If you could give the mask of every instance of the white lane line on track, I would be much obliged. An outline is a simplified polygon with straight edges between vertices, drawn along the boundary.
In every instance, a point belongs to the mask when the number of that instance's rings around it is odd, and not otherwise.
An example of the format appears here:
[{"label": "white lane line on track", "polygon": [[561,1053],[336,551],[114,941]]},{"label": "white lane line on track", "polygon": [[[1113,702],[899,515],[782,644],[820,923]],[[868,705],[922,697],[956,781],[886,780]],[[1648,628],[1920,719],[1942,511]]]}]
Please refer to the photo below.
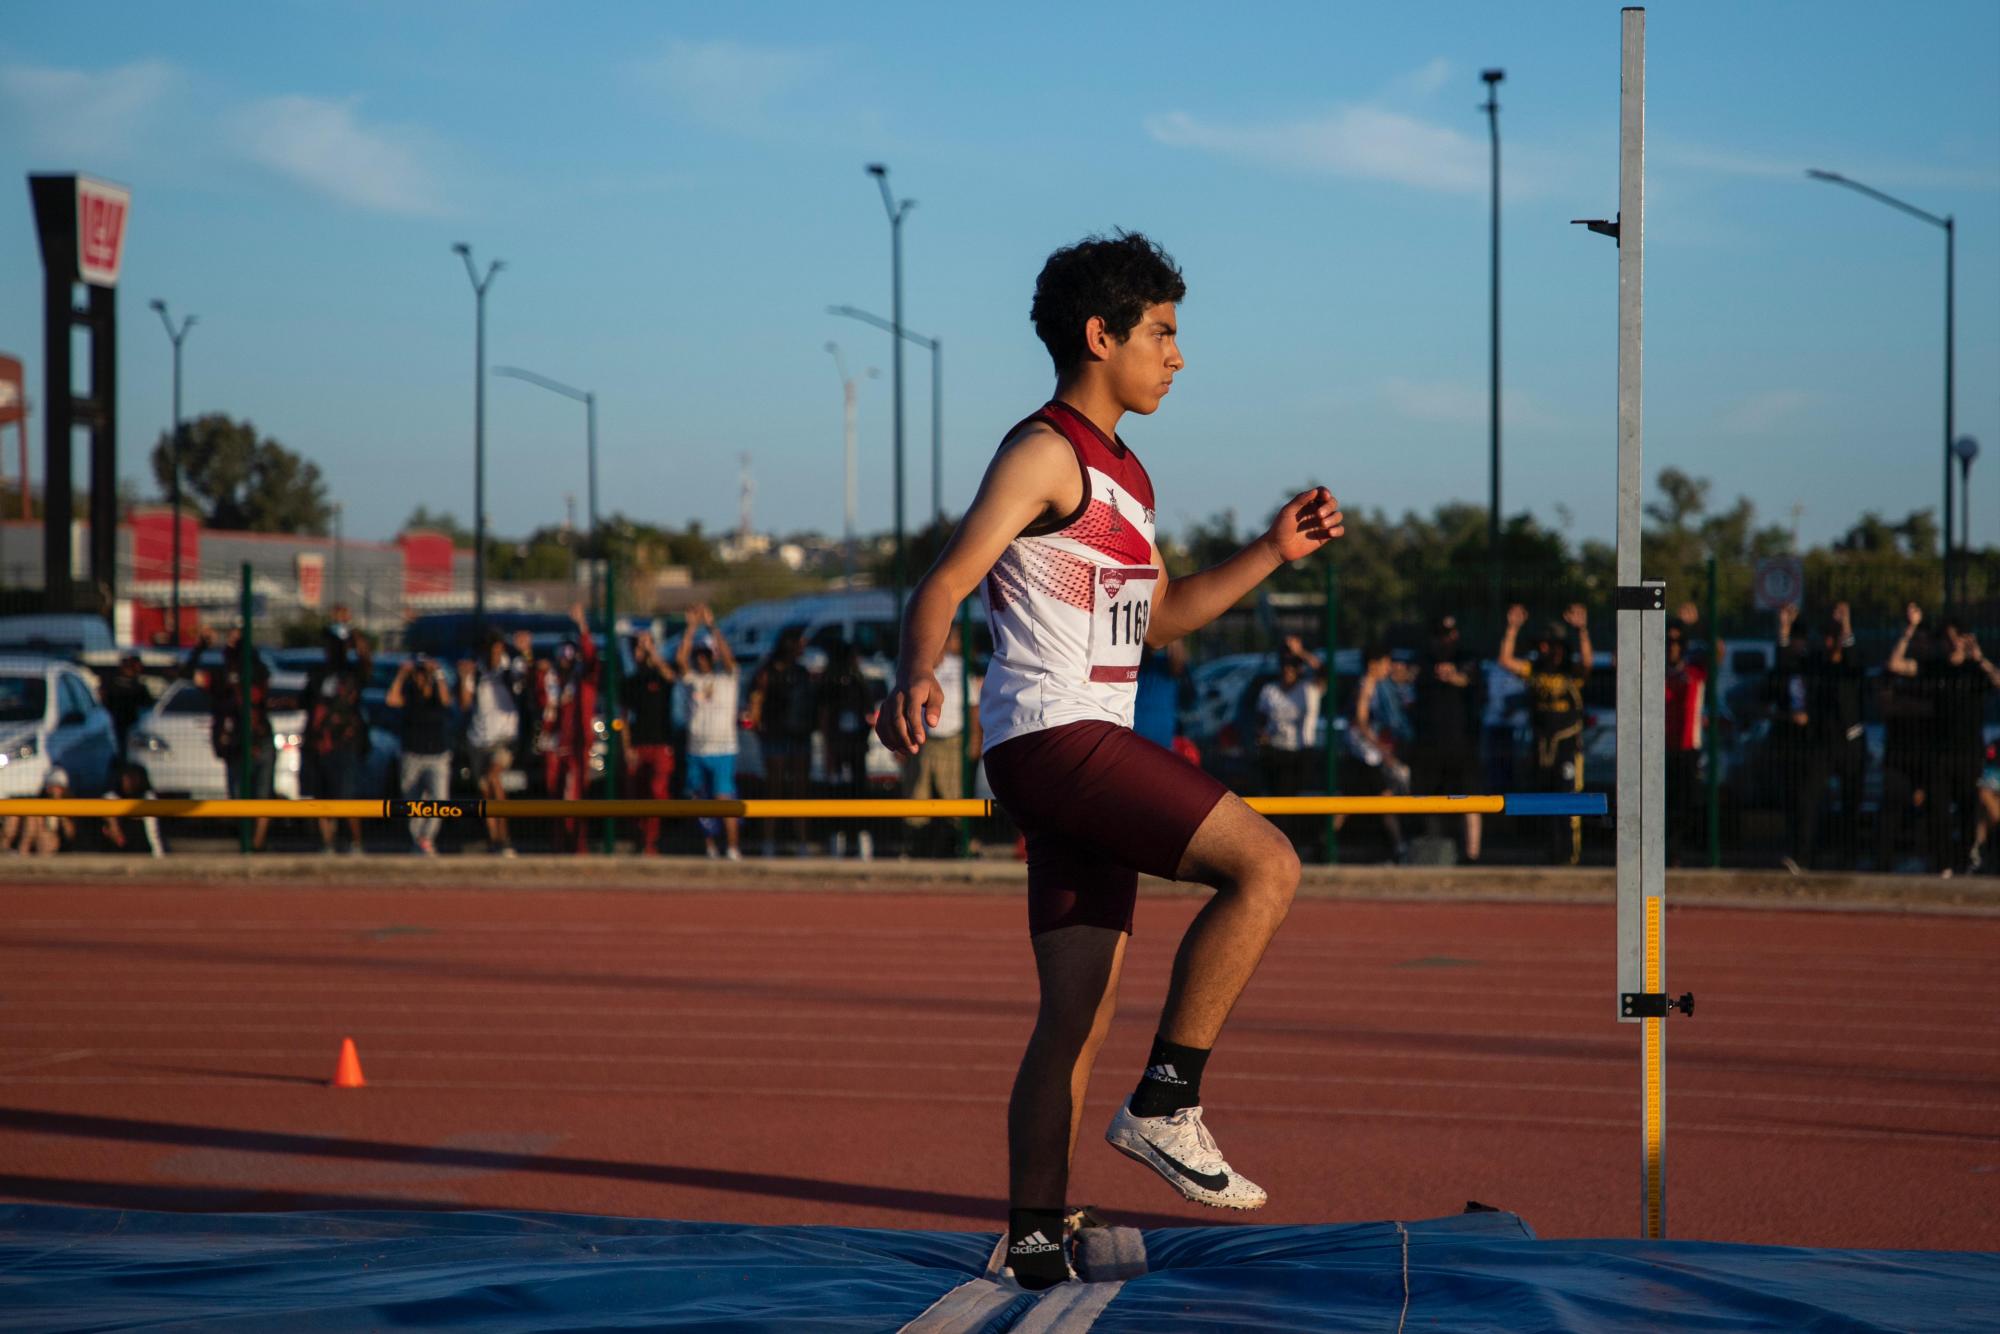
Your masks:
[{"label": "white lane line on track", "polygon": [[[1329,1026],[1312,1035],[1315,1043],[1296,1047],[1261,1047],[1256,1050],[1319,1059],[1357,1048],[1366,1053],[1422,1059],[1537,1061],[1592,1061],[1624,1058],[1622,1051],[1564,1053],[1502,1054],[1385,1050],[1381,1039],[1408,1038],[1422,1043],[1491,1041],[1615,1043],[1623,1033],[1506,1028],[1482,1029],[1404,1029],[1391,1034],[1366,1031],[1368,1041],[1358,1042],[1342,1026]],[[1793,1040],[1738,1034],[1734,1025],[1713,1024],[1698,1035],[1689,1032],[1685,1041],[1696,1042],[1701,1050],[1762,1053],[1771,1051],[1842,1052],[1920,1057],[1957,1056],[2000,1058],[2000,1048],[1978,1048],[1944,1044]],[[537,1016],[561,1013],[601,1018],[748,1018],[759,1013],[769,1017],[796,1020],[808,1015],[816,1022],[830,1022],[838,1016],[800,1009],[754,1012],[736,1008],[617,1007],[613,1006],[549,1007],[523,1003],[518,1009]],[[509,1007],[494,1004],[450,1005],[336,999],[320,1003],[343,1023],[351,1015],[383,1011],[401,1015],[466,1013],[492,1016],[503,1023]],[[146,996],[132,1001],[63,1003],[62,1010],[125,1010],[141,1005],[151,1013],[187,1010],[242,1012],[242,1002],[181,1002]],[[1021,1023],[1017,1015],[926,1015],[918,1023]],[[1239,1010],[1239,1026],[1269,1020],[1257,1007]],[[855,1008],[857,1017],[877,1013],[906,1016],[908,1010],[894,1007]],[[257,1002],[261,1012],[291,1008],[269,1000]],[[737,1035],[690,1033],[682,1036],[732,1039]],[[1379,1006],[1374,1009],[1407,1014],[1411,1007]],[[20,1025],[0,1022],[0,1031],[15,1031]],[[1461,1009],[1427,1011],[1463,1015]],[[83,1025],[54,1025],[57,1032]]]},{"label": "white lane line on track", "polygon": [[[789,926],[757,923],[590,923],[559,919],[529,922],[407,921],[387,914],[381,917],[336,923],[236,922],[196,919],[141,923],[78,919],[14,919],[0,933],[0,948],[33,945],[10,940],[7,934],[31,929],[81,931],[106,940],[150,930],[211,935],[219,941],[248,934],[288,933],[304,939],[349,940],[394,926],[415,927],[435,934],[430,939],[460,935],[517,935],[542,939],[567,935],[608,939],[615,944],[653,937],[712,936],[752,949],[766,936],[822,942],[853,938],[902,942],[919,951],[949,944],[1018,946],[1019,932],[940,927]],[[1459,951],[1496,966],[1541,967],[1564,962],[1586,967],[1603,963],[1606,949],[1545,949],[1525,941],[1517,948],[1488,936],[1464,937],[1413,934],[1393,936],[1343,936],[1335,942],[1279,936],[1273,958],[1312,956],[1314,962],[1357,963],[1389,954],[1450,956]],[[1897,951],[1898,966],[1882,965],[1874,955],[1844,955],[1833,949],[1713,949],[1692,941],[1676,946],[1713,967],[1765,968],[1778,961],[1796,961],[1819,975],[1831,970],[1879,971],[1892,976],[1962,964],[1970,971],[1992,972],[1994,955]],[[1870,940],[1879,940],[1880,923],[1872,919],[1865,924]]]},{"label": "white lane line on track", "polygon": [[[1564,1099],[1600,1097],[1626,1101],[1633,1093],[1628,1084],[1589,1086],[1572,1083],[1442,1079],[1379,1075],[1267,1072],[1232,1069],[1227,1082],[1363,1088],[1418,1088],[1483,1093],[1512,1092],[1542,1094]],[[769,1056],[708,1056],[682,1051],[649,1059],[626,1053],[541,1053],[406,1049],[387,1044],[372,1044],[368,1060],[377,1064],[421,1061],[441,1063],[464,1061],[488,1063],[503,1057],[512,1065],[661,1065],[769,1068]],[[1675,1089],[1675,1101],[1749,1102],[1814,1106],[1947,1112],[2000,1118],[2000,1102],[1876,1098],[1824,1093],[1775,1093],[1746,1090],[1681,1088]],[[219,1059],[297,1061],[299,1046],[272,1048],[146,1047],[104,1047],[67,1053],[58,1059],[71,1060],[89,1056],[113,1060]],[[906,1059],[887,1061],[814,1059],[815,1068],[870,1071],[1011,1074],[1017,1063],[935,1062]],[[808,1036],[784,1041],[811,1041]],[[906,1039],[885,1040],[907,1045]]]},{"label": "white lane line on track", "polygon": [[[351,967],[371,991],[549,991],[571,994],[587,989],[630,990],[651,987],[837,988],[876,975],[867,960],[849,960],[841,970],[711,973],[536,969],[544,977],[559,973],[564,981],[468,982],[449,979],[378,986],[372,977],[384,960],[377,954],[351,960],[321,960],[316,966],[332,974]],[[1259,974],[1250,993],[1260,998],[1314,997],[1338,1008],[1353,989],[1362,988],[1374,996],[1463,997],[1490,1001],[1497,992],[1518,999],[1594,1004],[1604,1001],[1604,992],[1594,986],[1547,988],[1502,986],[1489,978],[1462,977],[1460,982],[1413,972],[1388,978],[1296,980]],[[81,976],[73,964],[58,974],[7,970],[6,995],[31,997],[38,988],[101,991],[109,984],[180,986],[188,969],[119,970],[104,978]],[[1930,1016],[1964,997],[1964,988],[1917,989],[1885,987],[1880,993],[1845,987],[1839,1001],[1872,1014]],[[949,989],[954,996],[1018,989],[1032,997],[1032,974],[1018,969],[978,974],[964,970],[920,974],[898,967],[894,972],[898,984]],[[264,982],[280,993],[298,968],[260,962],[247,969],[206,960],[206,980],[187,982],[188,987],[234,991]],[[1733,1009],[1803,1011],[1824,1019],[1834,1007],[1830,1000],[1787,993],[1745,993],[1731,990],[1722,994]],[[468,966],[494,972],[509,966],[488,960],[400,956],[391,961],[410,973]],[[1141,992],[1164,987],[1164,972],[1156,979],[1149,970],[1127,971],[1124,986]],[[1685,971],[1676,984],[1714,996],[1718,989]]]},{"label": "white lane line on track", "polygon": [[[887,1103],[906,1106],[916,1102],[992,1106],[996,1097],[992,1093],[958,1094],[927,1090],[920,1094],[887,1094],[871,1091],[725,1085],[643,1084],[568,1085],[558,1088],[535,1082],[371,1079],[368,1087],[380,1093],[506,1093],[587,1098],[626,1094],[668,1100],[678,1097],[715,1097],[737,1101],[766,1098],[779,1091],[788,1099]],[[1629,1136],[1633,1125],[1629,1117],[1574,1117],[1369,1107],[1232,1104],[1229,1115],[1367,1123],[1372,1120],[1454,1123],[1483,1127],[1514,1127],[1513,1133],[1553,1128]],[[1764,1123],[1695,1122],[1682,1119],[1674,1122],[1674,1133],[1831,1140],[1867,1146],[1890,1140],[1934,1147],[1986,1147],[2000,1141],[2000,1136],[1914,1130],[1852,1130]],[[172,1088],[268,1087],[268,1080],[257,1077],[73,1076],[29,1076],[9,1083],[47,1087],[110,1086]],[[1091,1101],[1092,1114],[1109,1115],[1115,1104]]]},{"label": "white lane line on track", "polygon": [[[787,1045],[824,1041],[831,1026],[822,1021],[803,1031],[714,1032],[690,1030],[653,1034],[581,1033],[574,1029],[469,1028],[355,1023],[350,1013],[311,1024],[199,1024],[203,1034],[290,1034],[303,1044],[331,1041],[331,1035],[346,1030],[364,1031],[376,1037],[464,1037],[503,1041],[527,1038],[564,1038],[575,1044],[673,1042],[677,1055],[692,1062],[702,1059],[692,1044],[704,1042]],[[1231,1041],[1227,1050],[1233,1058],[1273,1057],[1296,1063],[1323,1061],[1331,1057],[1348,1063],[1441,1065],[1486,1064],[1620,1066],[1631,1058],[1626,1050],[1560,1055],[1491,1053],[1370,1047],[1360,1051],[1313,1046],[1268,1045],[1252,1041]],[[855,1046],[878,1045],[905,1049],[927,1041],[940,1049],[983,1048],[1012,1053],[1022,1046],[1019,1034],[986,1039],[951,1035],[926,1036],[914,1028],[907,1033],[842,1035],[841,1042]],[[1922,1065],[1911,1068],[1884,1067],[1861,1070],[1838,1066],[1840,1077],[1896,1084],[1936,1082],[1941,1071]],[[1805,1071],[1699,1071],[1703,1080],[1728,1081],[1747,1078],[1823,1082],[1831,1067]],[[89,1031],[99,1036],[187,1032],[189,1024],[145,1023],[92,1026]],[[77,1024],[0,1024],[0,1031],[75,1032]],[[1934,1054],[1922,1045],[1907,1045],[1899,1050],[1916,1059]],[[1722,1095],[1726,1090],[1680,1089],[1676,1095]],[[1397,1075],[1382,1079],[1422,1084],[1423,1077]],[[1950,1076],[1961,1081],[1987,1078],[1977,1071]],[[1574,1086],[1567,1084],[1518,1086],[1563,1089]],[[1467,1087],[1513,1087],[1476,1081]],[[1246,1077],[1275,1078],[1280,1076],[1245,1071]],[[1120,1048],[1115,1043],[1104,1059],[1114,1059]],[[1326,1080],[1339,1083],[1352,1077],[1329,1075]],[[406,1013],[406,1007],[374,1007]],[[768,1017],[794,1019],[795,1015],[779,1014]]]},{"label": "white lane line on track", "polygon": [[84,1048],[57,1052],[25,1058],[13,1064],[0,1066],[0,1076],[12,1076],[34,1069],[72,1062],[103,1054],[97,1049]]},{"label": "white lane line on track", "polygon": [[[531,1003],[470,1005],[348,1000],[345,989],[309,992],[318,999],[259,998],[256,1008],[262,1014],[389,1011],[406,1015],[480,1014],[500,1018],[514,1012],[537,1017],[571,1015],[628,1020],[702,1018],[800,1020],[803,1016],[799,1008],[759,1010],[734,1007],[550,1006]],[[199,1013],[213,1011],[240,1013],[244,1007],[240,1001],[195,1001],[149,993],[121,999],[77,1001],[10,996],[4,1002],[15,1014],[87,1014],[94,1012]],[[1830,1019],[1841,1032],[1887,1032],[1907,1037],[1929,1031],[1952,1035],[1963,1032],[1965,1024],[1941,1018],[1924,1023]],[[1716,1030],[1735,1041],[1768,1030],[1796,1032],[1796,1020],[1733,1015],[1711,1019],[1704,1015],[1703,1039]],[[1341,1021],[1368,1014],[1465,1016],[1464,1007],[1342,1001],[1337,1010]],[[1022,1026],[1019,1014],[929,1015],[909,1022],[914,1025],[1005,1025],[1010,1034]],[[836,1010],[821,1008],[811,1012],[812,1023],[825,1026],[879,1024],[880,1010],[844,1004]],[[1544,1023],[1570,1021],[1595,1029],[1602,1011],[1583,1016],[1569,1008],[1509,1007],[1511,1017]],[[0,1021],[0,1032],[60,1031],[89,1021]],[[1276,1022],[1286,1010],[1260,1005],[1247,1009],[1251,1024]],[[1139,1023],[1151,1007],[1136,1003],[1119,1006],[1119,1020]],[[120,1025],[114,1027],[132,1031],[175,1031],[187,1025]],[[1605,1039],[1606,1035],[1577,1028],[1572,1036]],[[1473,1034],[1506,1035],[1519,1029],[1472,1030]],[[1023,996],[1021,1014],[1032,1014],[1032,998]],[[1319,1007],[1291,1007],[1291,1012],[1323,1013]],[[1339,1029],[1321,1028],[1327,1038],[1338,1038]],[[1452,1036],[1466,1036],[1467,1030],[1453,1029]],[[706,1030],[695,1037],[722,1036]],[[258,1031],[252,1027],[227,1031]]]}]

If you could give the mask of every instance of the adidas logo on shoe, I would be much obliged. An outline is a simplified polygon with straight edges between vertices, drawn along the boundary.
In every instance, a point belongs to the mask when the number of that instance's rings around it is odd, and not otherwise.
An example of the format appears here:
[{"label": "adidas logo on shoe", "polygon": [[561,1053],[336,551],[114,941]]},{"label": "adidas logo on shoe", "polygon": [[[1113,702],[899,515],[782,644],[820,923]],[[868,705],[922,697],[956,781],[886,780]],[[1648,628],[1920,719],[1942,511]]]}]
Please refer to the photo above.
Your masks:
[{"label": "adidas logo on shoe", "polygon": [[1185,1085],[1186,1081],[1180,1077],[1174,1065],[1170,1063],[1162,1063],[1147,1068],[1146,1078],[1162,1083],[1177,1085]]},{"label": "adidas logo on shoe", "polygon": [[1050,1241],[1042,1230],[1038,1230],[1013,1242],[1009,1249],[1009,1255],[1020,1255],[1044,1253],[1061,1250],[1060,1242]]}]

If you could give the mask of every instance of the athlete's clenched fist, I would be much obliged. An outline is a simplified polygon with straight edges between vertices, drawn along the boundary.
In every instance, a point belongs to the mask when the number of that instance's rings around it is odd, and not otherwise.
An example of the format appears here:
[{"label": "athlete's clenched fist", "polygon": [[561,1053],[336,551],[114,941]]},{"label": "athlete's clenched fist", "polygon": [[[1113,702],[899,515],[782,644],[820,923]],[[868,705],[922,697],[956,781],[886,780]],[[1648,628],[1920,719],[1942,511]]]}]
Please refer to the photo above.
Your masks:
[{"label": "athlete's clenched fist", "polygon": [[1312,554],[1344,533],[1344,518],[1337,500],[1328,489],[1322,486],[1300,493],[1279,510],[1265,538],[1273,544],[1281,560],[1291,562]]}]

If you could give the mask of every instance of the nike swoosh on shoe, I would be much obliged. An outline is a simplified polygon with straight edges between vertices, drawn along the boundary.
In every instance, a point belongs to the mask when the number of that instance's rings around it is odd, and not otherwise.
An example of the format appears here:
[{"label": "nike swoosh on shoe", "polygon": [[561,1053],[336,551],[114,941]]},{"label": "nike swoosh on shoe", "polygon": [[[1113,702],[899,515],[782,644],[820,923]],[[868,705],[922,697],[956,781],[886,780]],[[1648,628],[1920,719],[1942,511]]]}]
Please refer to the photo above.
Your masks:
[{"label": "nike swoosh on shoe", "polygon": [[1231,1179],[1228,1173],[1206,1173],[1195,1170],[1173,1157],[1154,1142],[1143,1136],[1138,1136],[1158,1157],[1185,1178],[1207,1190],[1220,1191],[1228,1187]]}]

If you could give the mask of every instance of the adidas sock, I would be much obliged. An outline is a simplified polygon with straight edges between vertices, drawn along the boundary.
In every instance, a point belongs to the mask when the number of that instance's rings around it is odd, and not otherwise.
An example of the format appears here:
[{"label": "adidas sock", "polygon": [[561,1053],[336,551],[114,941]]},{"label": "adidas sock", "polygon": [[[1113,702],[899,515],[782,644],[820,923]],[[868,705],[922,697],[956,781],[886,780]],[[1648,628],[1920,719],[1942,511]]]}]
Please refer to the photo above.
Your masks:
[{"label": "adidas sock", "polygon": [[1034,1291],[1068,1280],[1070,1273],[1063,1248],[1064,1214],[1063,1209],[1011,1208],[1009,1212],[1008,1244],[1005,1262],[1023,1288]]},{"label": "adidas sock", "polygon": [[1179,1045],[1156,1035],[1146,1069],[1130,1101],[1133,1116],[1148,1117],[1165,1116],[1200,1103],[1200,1080],[1210,1050]]}]

